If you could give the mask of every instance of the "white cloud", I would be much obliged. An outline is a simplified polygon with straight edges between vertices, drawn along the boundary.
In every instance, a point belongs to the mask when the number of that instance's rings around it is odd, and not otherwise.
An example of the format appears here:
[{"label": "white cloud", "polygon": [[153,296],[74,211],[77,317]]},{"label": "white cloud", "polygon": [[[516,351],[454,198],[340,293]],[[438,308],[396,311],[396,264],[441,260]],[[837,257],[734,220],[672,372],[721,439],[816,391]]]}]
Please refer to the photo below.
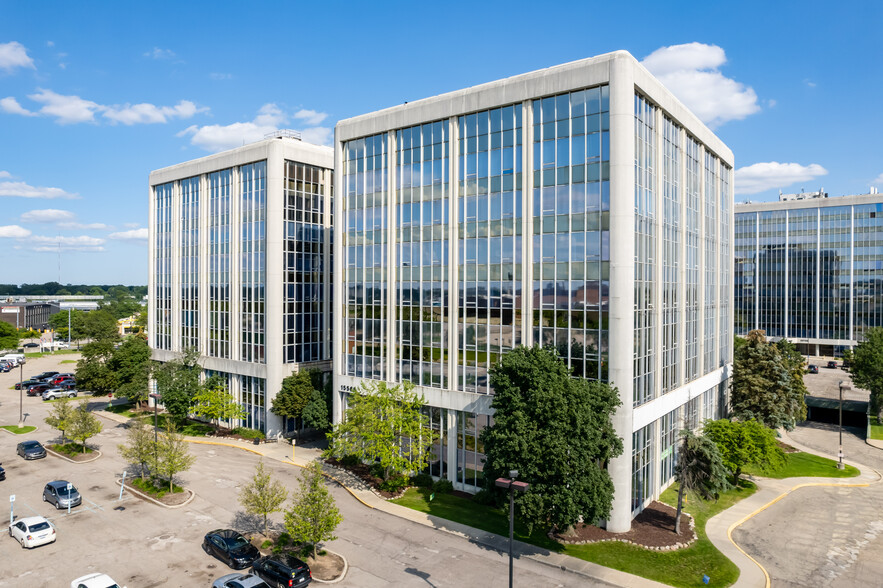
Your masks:
[{"label": "white cloud", "polygon": [[30,111],[21,106],[14,97],[7,97],[0,100],[0,110],[10,114],[16,114],[24,116],[37,116],[38,114]]},{"label": "white cloud", "polygon": [[54,252],[59,250],[66,251],[103,251],[105,240],[100,238],[85,236],[70,237],[58,236],[53,237],[43,236],[32,236],[27,241],[26,246],[34,251],[43,252],[49,251]]},{"label": "white cloud", "polygon": [[94,121],[94,114],[102,109],[101,105],[74,95],[67,96],[58,94],[50,90],[38,89],[38,93],[28,96],[31,100],[45,105],[38,111],[42,114],[56,118],[56,122],[63,124],[77,123]]},{"label": "white cloud", "polygon": [[31,231],[20,226],[16,225],[9,225],[5,226],[0,226],[0,238],[15,238],[20,239],[29,237],[31,235]]},{"label": "white cloud", "polygon": [[293,115],[295,119],[303,120],[307,125],[314,126],[318,126],[328,116],[327,113],[318,112],[314,110],[301,109]]},{"label": "white cloud", "polygon": [[705,123],[713,128],[731,120],[740,120],[759,111],[758,98],[753,89],[722,75],[718,68],[726,63],[725,51],[718,46],[695,43],[669,46],[658,49],[645,58],[641,63]]},{"label": "white cloud", "polygon": [[75,221],[69,222],[61,222],[57,223],[57,227],[64,229],[93,230],[113,230],[114,226],[103,223],[83,223]]},{"label": "white cloud", "polygon": [[0,197],[44,198],[51,199],[59,198],[70,199],[80,198],[76,193],[69,193],[59,188],[51,187],[38,187],[32,186],[24,182],[14,181],[0,181]]},{"label": "white cloud", "polygon": [[[872,185],[879,186],[883,185],[883,173],[881,173],[877,178],[872,181]],[[4,172],[0,172],[1,175]]]},{"label": "white cloud", "polygon": [[214,80],[225,80],[232,79],[233,75],[229,73],[220,73],[214,72],[209,74],[209,77]]},{"label": "white cloud", "polygon": [[12,176],[12,174],[7,171],[4,171],[0,170],[0,179],[7,178],[11,178]]},{"label": "white cloud", "polygon": [[20,218],[21,222],[40,223],[55,223],[63,221],[69,221],[75,218],[76,215],[72,212],[58,209],[42,209],[40,210],[33,210],[23,213]]},{"label": "white cloud", "polygon": [[148,228],[140,228],[126,231],[111,233],[108,238],[119,240],[128,241],[141,241],[146,242],[148,239]]},{"label": "white cloud", "polygon": [[52,48],[50,47],[54,47],[55,44],[53,40],[52,42],[51,40],[46,42],[46,46]]},{"label": "white cloud", "polygon": [[126,125],[164,123],[173,118],[187,119],[199,112],[204,112],[209,109],[205,107],[197,107],[192,101],[180,101],[177,105],[160,107],[147,103],[131,105],[106,107],[103,114],[106,118]]},{"label": "white cloud", "polygon": [[132,229],[134,228],[138,228],[140,223],[136,223],[128,222],[130,223],[125,223],[122,225],[126,228]]},{"label": "white cloud", "polygon": [[154,47],[151,51],[145,52],[143,55],[150,58],[157,59],[173,59],[176,55],[172,50],[159,48],[160,47]]},{"label": "white cloud", "polygon": [[3,44],[0,44],[0,69],[10,72],[16,68],[20,67],[25,68],[36,69],[32,59],[27,54],[27,49],[22,45],[15,41]]},{"label": "white cloud", "polygon": [[828,174],[827,170],[819,164],[812,164],[805,166],[795,163],[763,162],[737,169],[735,173],[735,186],[734,190],[736,194],[753,194],[772,189],[780,189],[799,182],[806,182]]},{"label": "white cloud", "polygon": [[[238,122],[227,125],[207,125],[203,126],[193,125],[178,133],[179,137],[190,136],[190,143],[212,153],[237,147],[263,139],[265,135],[274,132],[289,122],[291,118],[275,104],[269,103],[262,106],[255,118],[249,122]],[[303,140],[312,143],[326,145],[330,143],[332,132],[330,127],[315,126],[328,116],[315,111],[301,110],[292,117],[313,125],[301,130]]]}]

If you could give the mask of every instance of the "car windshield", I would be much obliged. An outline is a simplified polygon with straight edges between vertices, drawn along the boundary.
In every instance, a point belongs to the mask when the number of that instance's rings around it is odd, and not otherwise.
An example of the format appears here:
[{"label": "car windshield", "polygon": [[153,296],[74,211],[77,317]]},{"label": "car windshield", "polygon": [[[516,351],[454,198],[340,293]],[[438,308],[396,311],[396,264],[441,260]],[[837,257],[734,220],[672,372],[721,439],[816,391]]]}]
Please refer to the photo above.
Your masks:
[{"label": "car windshield", "polygon": [[39,442],[35,441],[27,441],[22,444],[25,449],[28,449],[39,448],[40,446]]},{"label": "car windshield", "polygon": [[34,532],[48,529],[50,527],[49,523],[44,521],[45,522],[39,522],[29,526],[29,531]]},{"label": "car windshield", "polygon": [[235,536],[224,538],[229,550],[234,550],[248,545],[248,541],[241,535],[237,535]]},{"label": "car windshield", "polygon": [[68,496],[69,494],[73,494],[77,492],[76,488],[74,486],[70,491],[65,487],[67,486],[63,486],[57,489],[58,494],[61,496]]}]

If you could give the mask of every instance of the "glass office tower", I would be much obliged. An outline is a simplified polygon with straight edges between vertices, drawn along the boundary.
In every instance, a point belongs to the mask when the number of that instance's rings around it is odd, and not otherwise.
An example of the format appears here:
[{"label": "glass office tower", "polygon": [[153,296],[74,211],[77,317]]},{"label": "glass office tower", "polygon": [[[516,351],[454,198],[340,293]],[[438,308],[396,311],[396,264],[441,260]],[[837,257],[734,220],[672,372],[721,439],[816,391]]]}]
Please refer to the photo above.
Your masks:
[{"label": "glass office tower", "polygon": [[149,342],[155,360],[169,361],[188,348],[198,349],[206,375],[219,375],[246,411],[246,418],[229,425],[260,429],[271,435],[286,431],[293,423],[284,423],[268,410],[283,378],[301,369],[330,369],[332,201],[333,149],[304,143],[287,131],[250,145],[152,172],[150,176],[150,227]]},{"label": "glass office tower", "polygon": [[845,348],[852,348],[862,340],[862,333],[870,327],[883,326],[883,205],[883,196],[877,193],[829,198],[820,191],[814,198],[796,199],[784,195],[780,201],[737,204],[735,218],[734,326],[736,335],[744,335],[750,330],[762,328],[770,338],[786,338],[796,344],[802,353],[809,355],[840,355]]},{"label": "glass office tower", "polygon": [[553,345],[578,377],[606,380],[618,387],[623,403],[614,420],[626,452],[608,466],[617,492],[609,529],[620,530],[672,481],[677,430],[724,412],[731,359],[729,316],[733,159],[731,151],[626,52],[619,52],[497,81],[342,121],[336,127],[335,257],[341,270],[334,282],[334,349],[335,421],[341,420],[349,390],[366,380],[411,381],[426,398],[431,423],[440,435],[428,473],[451,480],[458,489],[473,491],[482,486],[482,449],[477,437],[493,420],[488,369],[516,345]]}]

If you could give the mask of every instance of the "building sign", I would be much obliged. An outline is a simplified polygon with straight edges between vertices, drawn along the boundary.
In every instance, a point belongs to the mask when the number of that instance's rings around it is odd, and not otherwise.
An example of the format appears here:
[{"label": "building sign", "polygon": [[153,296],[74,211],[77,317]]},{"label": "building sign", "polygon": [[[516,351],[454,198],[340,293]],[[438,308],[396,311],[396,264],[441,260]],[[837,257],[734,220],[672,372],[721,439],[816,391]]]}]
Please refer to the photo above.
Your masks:
[{"label": "building sign", "polygon": [[2,307],[2,309],[0,309],[0,313],[15,314],[19,313],[19,307]]}]

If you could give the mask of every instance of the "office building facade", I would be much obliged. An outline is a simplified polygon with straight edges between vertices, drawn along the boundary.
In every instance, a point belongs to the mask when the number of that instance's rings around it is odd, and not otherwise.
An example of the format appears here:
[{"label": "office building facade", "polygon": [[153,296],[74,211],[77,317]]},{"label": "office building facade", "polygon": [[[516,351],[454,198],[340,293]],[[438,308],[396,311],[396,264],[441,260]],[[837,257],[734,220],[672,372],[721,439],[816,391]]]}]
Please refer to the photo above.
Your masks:
[{"label": "office building facade", "polygon": [[779,201],[737,204],[735,208],[734,275],[735,298],[734,313],[735,333],[743,336],[752,329],[763,329],[771,339],[785,338],[796,344],[802,353],[809,355],[837,355],[859,343],[866,329],[883,325],[883,195],[874,193],[830,198],[821,191],[804,199],[782,194]]},{"label": "office building facade", "polygon": [[628,53],[617,52],[465,89],[339,122],[336,128],[335,255],[340,271],[334,282],[334,419],[342,418],[348,391],[365,381],[412,382],[426,399],[430,424],[440,435],[428,473],[451,480],[458,489],[473,491],[482,486],[481,431],[493,422],[488,370],[507,351],[518,345],[554,345],[577,376],[607,381],[617,387],[623,402],[613,421],[624,442],[624,454],[608,465],[616,493],[608,529],[619,531],[672,480],[678,430],[726,410],[726,386],[731,363],[732,152]]},{"label": "office building facade", "polygon": [[277,136],[225,152],[151,172],[150,196],[148,337],[154,360],[170,361],[189,348],[198,349],[204,373],[220,375],[246,412],[246,418],[229,425],[251,427],[274,435],[291,427],[269,410],[284,378],[304,368],[330,369],[331,255],[333,149],[301,142],[292,132],[280,132]]}]

